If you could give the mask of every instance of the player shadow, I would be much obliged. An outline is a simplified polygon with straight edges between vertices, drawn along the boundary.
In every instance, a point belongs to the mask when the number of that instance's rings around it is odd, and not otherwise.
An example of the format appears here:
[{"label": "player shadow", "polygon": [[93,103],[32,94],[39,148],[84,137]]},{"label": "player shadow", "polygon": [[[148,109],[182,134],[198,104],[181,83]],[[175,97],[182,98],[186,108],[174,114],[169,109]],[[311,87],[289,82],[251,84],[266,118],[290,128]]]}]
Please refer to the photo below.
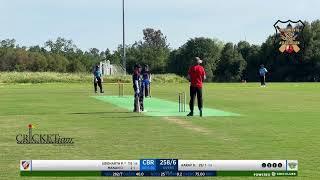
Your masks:
[{"label": "player shadow", "polygon": [[[105,112],[82,112],[68,113],[66,114],[77,115],[106,115],[106,117],[111,118],[117,119],[128,118],[140,118],[147,117],[142,114],[139,114],[127,111],[113,112],[115,111],[107,111]],[[119,116],[112,116],[112,114],[123,114]],[[127,115],[131,114],[130,115],[130,116]],[[121,116],[124,115],[126,116]],[[111,117],[110,115],[111,113]]]},{"label": "player shadow", "polygon": [[[130,116],[109,116],[106,118],[115,119],[133,119],[138,120],[140,118],[145,118],[148,116],[138,115],[134,115],[134,114]],[[106,117],[99,117],[104,119]]]},{"label": "player shadow", "polygon": [[101,114],[128,114],[133,112],[126,111],[118,112],[110,111],[106,111],[104,112],[78,112],[68,113],[66,114],[79,115],[86,115]]}]

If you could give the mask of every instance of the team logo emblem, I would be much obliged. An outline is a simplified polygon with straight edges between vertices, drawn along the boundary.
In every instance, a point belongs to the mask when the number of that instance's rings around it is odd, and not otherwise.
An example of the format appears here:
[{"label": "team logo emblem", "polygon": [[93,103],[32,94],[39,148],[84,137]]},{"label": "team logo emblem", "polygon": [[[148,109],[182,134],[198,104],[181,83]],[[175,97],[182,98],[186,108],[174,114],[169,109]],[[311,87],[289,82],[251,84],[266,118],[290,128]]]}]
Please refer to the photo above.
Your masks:
[{"label": "team logo emblem", "polygon": [[297,163],[295,162],[292,162],[288,163],[288,164],[290,168],[291,169],[295,169],[297,165]]},{"label": "team logo emblem", "polygon": [[276,29],[276,33],[275,38],[276,36],[275,43],[278,47],[279,45],[279,51],[282,53],[287,53],[291,54],[292,53],[298,53],[303,47],[304,46],[302,33],[305,25],[304,24],[301,20],[297,21],[292,21],[290,20],[286,21],[282,21],[278,20],[274,25],[275,31]]},{"label": "team logo emblem", "polygon": [[30,167],[30,161],[21,161],[21,165],[24,170],[28,170]]}]

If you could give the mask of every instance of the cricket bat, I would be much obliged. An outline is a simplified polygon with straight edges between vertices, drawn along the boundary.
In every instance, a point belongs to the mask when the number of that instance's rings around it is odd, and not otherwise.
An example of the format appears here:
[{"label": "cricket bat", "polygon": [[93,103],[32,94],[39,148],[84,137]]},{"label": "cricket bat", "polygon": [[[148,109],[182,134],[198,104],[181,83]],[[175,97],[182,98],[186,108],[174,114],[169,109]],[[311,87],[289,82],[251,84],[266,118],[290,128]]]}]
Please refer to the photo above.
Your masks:
[{"label": "cricket bat", "polygon": [[298,45],[292,45],[293,49],[296,53],[300,51],[300,49]]},{"label": "cricket bat", "polygon": [[279,49],[280,52],[284,52],[286,49],[286,45],[281,45]]}]

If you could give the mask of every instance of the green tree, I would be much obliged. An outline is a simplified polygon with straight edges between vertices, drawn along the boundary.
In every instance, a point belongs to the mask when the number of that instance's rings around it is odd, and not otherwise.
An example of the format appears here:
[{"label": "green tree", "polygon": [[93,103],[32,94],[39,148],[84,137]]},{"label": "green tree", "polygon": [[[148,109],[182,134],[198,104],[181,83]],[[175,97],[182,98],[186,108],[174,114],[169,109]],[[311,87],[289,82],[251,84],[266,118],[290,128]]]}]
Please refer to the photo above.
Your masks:
[{"label": "green tree", "polygon": [[[309,72],[308,75],[307,79],[310,81],[320,81],[320,20],[315,20],[317,21],[314,21],[310,24],[306,22],[304,23],[306,24],[304,32],[304,38],[306,42],[305,56],[304,57],[303,61],[308,62],[308,65],[304,71],[305,72]],[[307,74],[304,75],[307,76]]]},{"label": "green tree", "polygon": [[45,47],[49,48],[49,51],[53,53],[69,53],[73,52],[77,49],[76,45],[74,45],[72,40],[69,40],[59,37],[55,40],[57,41],[48,40],[45,44]]},{"label": "green tree", "polygon": [[47,60],[45,56],[38,52],[29,52],[29,61],[27,69],[30,71],[38,72],[42,72],[47,71],[47,68],[48,64]]},{"label": "green tree", "polygon": [[246,66],[246,62],[243,58],[240,52],[238,51],[237,46],[235,46],[231,43],[227,43],[223,49],[221,53],[221,57],[219,63],[218,62],[217,75],[216,80],[221,81],[233,82],[240,81],[242,76],[242,73]]},{"label": "green tree", "polygon": [[69,63],[69,62],[63,55],[57,54],[47,54],[46,57],[48,61],[48,69],[49,71],[60,72],[67,72],[67,66]]},{"label": "green tree", "polygon": [[[142,64],[147,64],[151,68],[154,73],[165,73],[169,55],[170,53],[169,44],[167,43],[167,39],[165,35],[159,30],[156,30],[151,28],[147,28],[143,30],[143,36],[144,34],[143,40],[134,44],[131,48],[131,50],[133,53],[134,58],[136,58],[137,63]],[[129,57],[130,55],[130,50],[128,53]]]},{"label": "green tree", "polygon": [[185,44],[177,50],[171,52],[169,66],[171,67],[169,68],[171,72],[176,73],[183,76],[186,76],[189,68],[191,65],[195,64],[194,59],[195,57],[199,57],[204,60],[203,65],[205,68],[207,75],[207,80],[210,81],[214,79],[214,73],[216,70],[218,61],[220,56],[221,48],[221,42],[213,39],[206,38],[200,37],[202,38],[197,38],[191,39]]},{"label": "green tree", "polygon": [[14,39],[7,39],[0,41],[0,48],[14,48],[16,45],[15,46],[16,40]]},{"label": "green tree", "polygon": [[243,73],[243,78],[248,81],[258,81],[259,77],[258,73],[258,69],[260,66],[261,62],[260,58],[261,52],[261,47],[256,45],[251,45],[248,51],[246,58],[245,58],[247,66]]}]

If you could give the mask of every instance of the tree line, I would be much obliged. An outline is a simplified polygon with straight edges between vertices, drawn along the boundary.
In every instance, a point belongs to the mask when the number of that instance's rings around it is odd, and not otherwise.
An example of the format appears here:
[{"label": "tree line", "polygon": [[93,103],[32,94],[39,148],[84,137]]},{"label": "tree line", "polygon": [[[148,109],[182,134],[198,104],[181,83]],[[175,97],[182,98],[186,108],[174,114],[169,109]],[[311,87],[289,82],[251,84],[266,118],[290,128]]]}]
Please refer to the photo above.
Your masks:
[{"label": "tree line", "polygon": [[[235,44],[229,42],[225,43],[217,39],[201,37],[190,39],[183,45],[176,49],[171,49],[166,36],[159,30],[148,28],[143,30],[143,39],[130,45],[126,45],[126,71],[130,73],[134,64],[148,64],[153,73],[173,73],[186,77],[188,69],[194,62],[194,57],[198,56],[204,60],[203,66],[205,67],[208,81],[225,82],[238,82],[242,80],[251,81],[257,81],[259,64],[263,64],[269,69],[268,81],[316,81],[320,80],[320,19],[310,23],[304,21],[305,27],[303,33],[304,49],[298,53],[294,54],[280,53],[274,42],[275,35],[271,35],[260,45],[251,44],[245,41],[241,41]],[[87,51],[80,50],[71,40],[67,40],[59,37],[55,41],[49,40],[42,46],[21,47],[17,45],[14,39],[8,39],[0,41],[0,71],[24,71],[43,72],[47,71],[62,72],[91,72],[93,65],[103,60],[110,60],[112,64],[122,65],[122,47],[120,44],[117,49],[111,53],[109,49],[101,51],[96,48],[92,48]]]},{"label": "tree line", "polygon": [[54,41],[50,40],[46,42],[44,46],[34,46],[28,47],[16,45],[15,39],[8,39],[0,41],[0,71],[15,71],[22,72],[20,71],[43,72],[51,71],[54,72],[89,72],[92,70],[92,66],[97,63],[102,59],[110,58],[111,55],[109,50],[103,51],[100,52],[97,48],[92,48],[88,51],[83,51],[75,46],[72,40],[68,40],[59,37]]}]

